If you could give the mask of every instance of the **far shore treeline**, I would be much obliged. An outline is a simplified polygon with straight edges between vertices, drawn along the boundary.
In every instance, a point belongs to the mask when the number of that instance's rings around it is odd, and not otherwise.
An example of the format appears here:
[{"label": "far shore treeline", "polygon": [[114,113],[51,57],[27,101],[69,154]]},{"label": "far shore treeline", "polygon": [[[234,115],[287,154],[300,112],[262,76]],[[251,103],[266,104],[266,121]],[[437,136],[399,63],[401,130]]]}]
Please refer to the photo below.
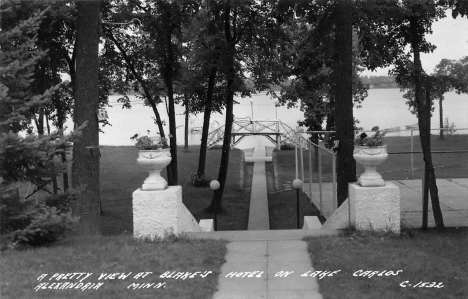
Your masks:
[{"label": "far shore treeline", "polygon": [[400,88],[400,85],[396,82],[394,77],[392,76],[369,76],[371,77],[365,76],[360,76],[361,79],[363,84],[368,86],[370,89],[375,88],[375,89],[388,88]]},{"label": "far shore treeline", "polygon": [[[400,86],[395,80],[394,76],[360,76],[363,84],[367,86],[371,89],[377,89],[396,88],[400,88]],[[292,80],[288,80],[279,85],[270,85],[270,89],[274,91],[281,91],[281,85],[285,86],[289,86]],[[248,86],[252,87],[253,83],[252,79],[246,77],[245,82]],[[138,94],[132,90],[127,95],[133,95]],[[113,90],[110,94],[116,94]]]}]

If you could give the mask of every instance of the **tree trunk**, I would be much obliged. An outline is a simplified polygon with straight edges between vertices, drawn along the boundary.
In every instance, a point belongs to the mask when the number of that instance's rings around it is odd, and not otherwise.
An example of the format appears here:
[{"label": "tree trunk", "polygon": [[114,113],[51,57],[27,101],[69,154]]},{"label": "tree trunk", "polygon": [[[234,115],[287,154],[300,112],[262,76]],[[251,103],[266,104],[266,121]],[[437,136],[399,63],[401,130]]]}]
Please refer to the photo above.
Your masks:
[{"label": "tree trunk", "polygon": [[428,184],[426,183],[428,180],[428,174],[426,166],[424,169],[423,184],[422,183],[423,190],[422,188],[423,194],[423,202],[422,211],[423,215],[422,220],[422,229],[427,229],[428,227],[428,211],[429,193]]},{"label": "tree trunk", "polygon": [[175,107],[173,90],[172,79],[172,75],[170,75],[165,82],[167,82],[166,87],[168,89],[169,107],[169,132],[171,136],[170,139],[170,150],[172,159],[170,165],[170,169],[171,175],[168,179],[168,183],[170,186],[177,185],[178,181],[177,160],[177,141],[176,130]]},{"label": "tree trunk", "polygon": [[228,169],[229,158],[230,152],[233,120],[234,118],[233,112],[234,94],[235,68],[234,64],[235,50],[235,39],[231,31],[231,22],[230,13],[231,11],[230,2],[227,2],[224,14],[225,35],[227,47],[225,55],[226,55],[226,61],[228,69],[227,72],[227,83],[226,106],[226,110],[225,127],[221,159],[218,177],[218,180],[220,184],[220,188],[214,192],[213,198],[211,203],[207,210],[215,209],[215,212],[220,212],[223,210],[222,205],[222,201]]},{"label": "tree trunk", "polygon": [[443,109],[442,98],[443,97],[439,98],[439,121],[440,133],[439,138],[440,140],[444,140],[444,132],[443,127],[444,129],[443,116]]},{"label": "tree trunk", "polygon": [[45,115],[45,119],[48,136],[49,135],[51,134],[50,130],[50,126],[49,119],[50,115],[46,113]]},{"label": "tree trunk", "polygon": [[214,66],[211,70],[209,78],[207,91],[207,95],[204,112],[204,119],[203,123],[201,143],[199,156],[199,160],[197,174],[199,178],[205,175],[206,154],[207,148],[208,135],[209,131],[210,119],[212,108],[213,94],[217,70]]},{"label": "tree trunk", "polygon": [[188,151],[189,135],[189,102],[187,96],[185,96],[185,109],[186,107],[185,116],[185,129],[184,147],[185,151]]},{"label": "tree trunk", "polygon": [[353,115],[352,82],[352,22],[351,18],[352,4],[351,0],[335,1],[336,9],[336,25],[335,29],[336,47],[335,78],[335,123],[336,139],[339,140],[339,147],[337,161],[337,198],[339,207],[348,197],[348,183],[356,181],[356,163],[353,157],[354,146]]},{"label": "tree trunk", "polygon": [[171,186],[177,185],[178,183],[177,155],[177,141],[175,109],[175,105],[173,85],[174,76],[173,69],[175,65],[173,48],[172,41],[172,32],[166,32],[166,39],[165,41],[167,49],[167,59],[164,63],[164,69],[163,74],[164,81],[167,91],[168,101],[169,99],[168,108],[169,125],[170,143],[170,150],[172,159],[169,165],[168,178],[168,184]]},{"label": "tree trunk", "polygon": [[[443,216],[441,211],[435,173],[432,160],[431,149],[431,138],[430,134],[431,116],[431,106],[430,87],[426,87],[426,97],[424,107],[420,112],[422,115],[418,117],[418,122],[420,130],[420,135],[421,145],[423,153],[425,164],[425,183],[429,190],[435,222],[438,229],[443,229],[444,225]],[[429,199],[425,199],[426,202]]]},{"label": "tree trunk", "polygon": [[36,124],[39,137],[44,135],[44,108],[40,108],[39,110],[38,117]]},{"label": "tree trunk", "polygon": [[101,222],[99,172],[99,135],[97,113],[99,102],[98,74],[99,68],[98,48],[99,36],[99,21],[100,5],[99,1],[78,1],[76,5],[78,14],[77,24],[76,51],[76,73],[74,94],[75,100],[74,122],[76,127],[86,122],[87,126],[83,131],[80,139],[74,142],[73,151],[72,179],[74,188],[81,186],[85,187],[76,204],[74,213],[80,217],[80,223],[78,227],[78,233],[82,235],[101,235]]},{"label": "tree trunk", "polygon": [[444,229],[444,224],[439,202],[438,189],[436,183],[436,179],[431,155],[430,132],[431,104],[430,90],[431,86],[426,83],[426,93],[424,97],[423,90],[422,65],[420,58],[420,51],[419,47],[420,43],[420,38],[417,25],[417,17],[412,17],[410,20],[410,25],[412,37],[412,45],[414,61],[414,71],[415,99],[417,104],[418,114],[418,123],[420,134],[420,140],[423,153],[423,157],[425,164],[425,182],[428,186],[431,198],[435,222],[438,229]]}]

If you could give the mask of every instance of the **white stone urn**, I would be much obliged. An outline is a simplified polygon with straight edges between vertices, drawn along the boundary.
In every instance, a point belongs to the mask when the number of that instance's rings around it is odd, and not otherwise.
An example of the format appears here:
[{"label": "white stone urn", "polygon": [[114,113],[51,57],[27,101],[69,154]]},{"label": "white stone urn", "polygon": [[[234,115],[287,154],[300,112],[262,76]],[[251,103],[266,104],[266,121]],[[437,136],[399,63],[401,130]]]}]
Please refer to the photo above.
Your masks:
[{"label": "white stone urn", "polygon": [[166,189],[168,184],[166,180],[160,175],[161,170],[162,170],[170,163],[172,159],[170,149],[160,149],[156,150],[139,150],[139,155],[137,159],[137,163],[150,173],[146,179],[141,187],[142,191],[149,191],[162,190]]},{"label": "white stone urn", "polygon": [[380,174],[376,170],[377,166],[384,162],[388,156],[387,149],[386,145],[374,147],[362,146],[355,145],[354,150],[353,156],[356,161],[360,164],[364,166],[365,170],[361,175],[358,180],[359,184],[364,187],[372,187],[385,186],[385,183]]}]

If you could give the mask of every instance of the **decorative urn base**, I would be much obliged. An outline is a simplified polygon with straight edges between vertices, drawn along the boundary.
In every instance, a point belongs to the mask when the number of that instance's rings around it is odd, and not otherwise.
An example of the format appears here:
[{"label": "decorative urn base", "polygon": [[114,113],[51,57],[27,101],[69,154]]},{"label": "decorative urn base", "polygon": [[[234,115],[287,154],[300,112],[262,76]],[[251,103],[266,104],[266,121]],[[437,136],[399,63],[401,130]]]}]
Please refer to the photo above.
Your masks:
[{"label": "decorative urn base", "polygon": [[146,179],[141,187],[142,191],[148,191],[163,190],[167,188],[168,184],[166,180],[160,175],[161,170],[162,170],[172,161],[170,150],[168,149],[161,149],[157,150],[139,150],[139,155],[137,159],[137,163],[150,173]]},{"label": "decorative urn base", "polygon": [[372,187],[385,186],[385,183],[380,174],[376,170],[377,166],[384,162],[388,158],[387,147],[385,144],[384,146],[373,147],[361,146],[355,146],[353,156],[356,161],[360,164],[364,166],[365,170],[361,175],[358,180],[359,184],[364,187]]}]

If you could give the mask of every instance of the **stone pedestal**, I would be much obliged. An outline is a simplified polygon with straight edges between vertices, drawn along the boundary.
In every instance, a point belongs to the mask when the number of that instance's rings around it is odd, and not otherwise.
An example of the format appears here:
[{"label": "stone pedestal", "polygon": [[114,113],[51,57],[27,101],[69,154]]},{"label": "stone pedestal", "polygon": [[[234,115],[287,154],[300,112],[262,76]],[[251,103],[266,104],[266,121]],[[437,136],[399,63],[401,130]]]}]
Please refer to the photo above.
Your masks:
[{"label": "stone pedestal", "polygon": [[363,187],[355,183],[349,184],[349,196],[351,211],[351,220],[352,222],[358,230],[392,231],[396,233],[400,233],[400,191],[398,187],[392,183],[387,181],[384,186],[378,187]]},{"label": "stone pedestal", "polygon": [[133,192],[133,231],[134,237],[148,237],[152,239],[156,237],[163,237],[168,234],[172,233],[177,235],[183,232],[200,232],[202,231],[195,219],[182,202],[182,190],[181,186],[170,186],[166,189],[157,191],[142,191],[140,188]]}]

